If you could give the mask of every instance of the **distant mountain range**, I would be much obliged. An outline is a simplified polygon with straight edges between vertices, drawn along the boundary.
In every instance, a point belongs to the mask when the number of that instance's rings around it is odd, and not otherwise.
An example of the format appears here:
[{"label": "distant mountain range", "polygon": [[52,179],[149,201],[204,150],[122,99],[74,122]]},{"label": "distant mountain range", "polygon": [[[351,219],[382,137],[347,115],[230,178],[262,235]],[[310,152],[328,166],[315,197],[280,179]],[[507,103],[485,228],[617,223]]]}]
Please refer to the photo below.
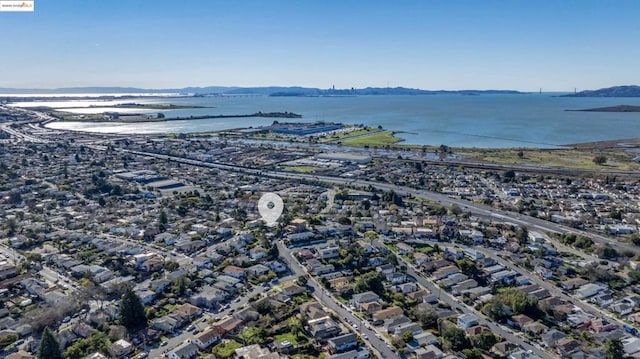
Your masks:
[{"label": "distant mountain range", "polygon": [[0,94],[49,94],[53,95],[62,94],[72,94],[76,95],[87,94],[117,94],[146,93],[169,94],[216,95],[230,95],[247,94],[277,96],[345,96],[368,95],[427,95],[450,94],[470,95],[493,94],[524,94],[524,92],[509,90],[458,90],[454,91],[444,90],[425,90],[401,87],[389,88],[378,88],[370,87],[358,89],[354,88],[348,89],[325,89],[301,87],[233,87],[212,86],[208,87],[188,87],[176,89],[148,89],[129,87],[76,87],[52,89],[30,89],[0,88]]},{"label": "distant mountain range", "polygon": [[632,85],[626,86],[617,86],[595,90],[588,90],[575,93],[571,94],[562,95],[559,97],[640,97],[640,86]]}]

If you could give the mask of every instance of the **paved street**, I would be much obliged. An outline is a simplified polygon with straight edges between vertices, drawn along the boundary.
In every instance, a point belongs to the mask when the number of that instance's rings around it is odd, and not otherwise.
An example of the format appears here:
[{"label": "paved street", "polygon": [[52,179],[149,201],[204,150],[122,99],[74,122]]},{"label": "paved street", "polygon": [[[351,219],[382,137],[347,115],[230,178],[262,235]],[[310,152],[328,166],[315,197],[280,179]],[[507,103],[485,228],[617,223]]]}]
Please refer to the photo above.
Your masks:
[{"label": "paved street", "polygon": [[[367,329],[359,318],[354,315],[342,304],[336,301],[334,297],[327,291],[311,276],[310,277],[307,284],[315,289],[313,294],[316,299],[325,306],[334,311],[343,321],[347,326],[349,321],[358,324],[358,333],[361,337],[364,333],[369,338],[365,342],[374,352],[379,358],[399,358],[398,354],[388,346],[388,343],[376,336],[377,333],[372,326],[371,329]],[[292,255],[290,250],[279,240],[278,247],[280,254],[285,260],[291,269],[298,275],[307,275],[306,271]]]},{"label": "paved street", "polygon": [[[334,184],[365,188],[370,186],[380,190],[393,190],[400,194],[410,194],[416,197],[437,202],[444,206],[457,205],[473,214],[488,218],[495,218],[529,228],[529,229],[555,233],[573,233],[590,237],[595,243],[608,244],[618,251],[628,251],[634,253],[640,253],[640,248],[635,246],[622,243],[613,238],[607,237],[594,233],[576,229],[552,222],[513,212],[510,212],[460,199],[453,198],[440,193],[391,184],[362,180],[347,179],[339,177],[327,176],[320,176],[302,173],[289,173],[228,165],[189,159],[147,152],[123,150],[125,152],[164,159],[192,165],[246,173],[251,174],[286,179],[299,179],[320,181],[330,184]],[[558,242],[553,244],[561,246]]]},{"label": "paved street", "polygon": [[[438,295],[439,300],[451,306],[453,310],[457,309],[464,313],[472,313],[478,317],[479,324],[487,326],[492,332],[501,336],[507,341],[518,344],[526,350],[530,350],[535,354],[542,358],[554,358],[555,356],[551,355],[544,351],[539,347],[531,345],[526,342],[509,329],[492,321],[488,320],[483,314],[454,297],[447,292],[441,289],[430,280],[426,278],[410,263],[406,261],[401,257],[397,256],[407,267],[407,274],[415,278],[418,283],[433,293]],[[380,248],[387,247],[377,239],[374,244]]]}]

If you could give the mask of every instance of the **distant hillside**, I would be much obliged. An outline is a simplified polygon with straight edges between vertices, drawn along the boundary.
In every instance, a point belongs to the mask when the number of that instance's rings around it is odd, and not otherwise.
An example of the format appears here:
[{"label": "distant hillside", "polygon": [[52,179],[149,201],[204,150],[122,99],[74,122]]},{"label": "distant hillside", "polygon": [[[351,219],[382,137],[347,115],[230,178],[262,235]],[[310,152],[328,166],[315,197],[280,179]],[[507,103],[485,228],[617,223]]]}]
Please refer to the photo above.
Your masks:
[{"label": "distant hillside", "polygon": [[566,94],[559,97],[640,97],[640,86],[632,85],[626,86],[617,86],[595,90],[588,90],[579,92],[572,94]]},{"label": "distant hillside", "polygon": [[51,89],[30,89],[0,88],[0,94],[72,94],[76,95],[87,94],[129,94],[133,93],[140,94],[183,94],[206,95],[229,95],[246,94],[276,96],[350,96],[373,95],[428,95],[449,94],[470,95],[493,94],[523,94],[522,92],[511,90],[425,90],[401,87],[389,88],[379,88],[375,87],[343,89],[325,89],[301,87],[281,87],[277,86],[263,87],[236,87],[211,86],[207,87],[188,87],[176,89],[147,89],[131,87],[78,87]]},{"label": "distant hillside", "polygon": [[272,96],[355,96],[378,95],[437,95],[446,94],[469,95],[492,94],[525,94],[521,92],[512,90],[456,90],[452,91],[448,90],[425,90],[401,87],[389,88],[390,87],[380,88],[369,87],[360,89],[353,88],[351,89],[329,89],[325,90],[315,89],[303,89],[299,91],[292,90],[288,91],[281,91],[270,94]]}]

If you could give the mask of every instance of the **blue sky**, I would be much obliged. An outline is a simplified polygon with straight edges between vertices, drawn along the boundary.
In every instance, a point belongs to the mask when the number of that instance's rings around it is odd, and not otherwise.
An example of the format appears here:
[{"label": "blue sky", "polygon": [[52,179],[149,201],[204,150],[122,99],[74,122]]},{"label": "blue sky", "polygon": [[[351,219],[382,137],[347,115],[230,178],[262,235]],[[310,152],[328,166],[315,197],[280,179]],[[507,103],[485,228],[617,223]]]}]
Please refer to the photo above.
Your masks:
[{"label": "blue sky", "polygon": [[299,0],[295,1],[261,0],[252,1],[236,0],[132,0],[35,0],[35,13],[0,13],[0,32],[3,37],[0,54],[0,87],[131,86],[153,88],[218,85],[235,86],[295,85],[327,88],[334,85],[338,88],[377,86],[401,86],[428,89],[479,89],[558,90],[589,89],[626,84],[640,84],[640,1],[542,0],[517,1],[445,0],[388,1],[368,0]]}]

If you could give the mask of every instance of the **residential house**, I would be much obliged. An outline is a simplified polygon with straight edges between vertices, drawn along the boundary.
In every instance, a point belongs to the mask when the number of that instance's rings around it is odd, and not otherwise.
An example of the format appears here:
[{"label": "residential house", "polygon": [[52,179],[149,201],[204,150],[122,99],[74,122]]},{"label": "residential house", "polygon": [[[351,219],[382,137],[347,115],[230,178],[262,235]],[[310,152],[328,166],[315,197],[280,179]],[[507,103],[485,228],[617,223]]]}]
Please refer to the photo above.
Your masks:
[{"label": "residential house", "polygon": [[125,340],[121,339],[113,343],[109,346],[108,350],[112,357],[116,358],[120,358],[129,354],[135,349],[133,345]]},{"label": "residential house", "polygon": [[148,305],[152,303],[155,299],[156,293],[148,289],[143,289],[141,290],[136,290],[135,292],[138,296],[142,302],[143,304]]},{"label": "residential house", "polygon": [[211,327],[196,335],[192,341],[196,346],[202,350],[205,350],[214,344],[218,343],[222,336],[222,332],[217,328]]},{"label": "residential house", "polygon": [[319,257],[323,259],[327,259],[336,258],[340,256],[340,248],[336,246],[330,246],[332,247],[328,247],[319,249]]},{"label": "residential house", "polygon": [[474,261],[477,261],[483,258],[485,258],[484,257],[483,253],[471,248],[465,248],[463,251],[464,255],[470,259]]},{"label": "residential house", "polygon": [[392,264],[384,264],[377,267],[376,270],[378,272],[385,276],[396,271],[396,267]]},{"label": "residential house", "polygon": [[256,277],[260,277],[260,276],[268,274],[270,270],[268,267],[262,264],[258,264],[248,267],[246,271]]},{"label": "residential house", "polygon": [[387,333],[394,333],[397,327],[407,323],[411,323],[411,321],[408,317],[404,315],[400,315],[400,316],[395,317],[385,320],[384,324],[384,328]]},{"label": "residential house", "polygon": [[507,358],[508,359],[541,359],[537,355],[533,354],[528,351],[522,350],[517,350],[510,354]]},{"label": "residential house", "polygon": [[410,254],[414,252],[414,248],[411,246],[405,243],[401,242],[397,243],[396,242],[396,247],[398,255],[405,255]]},{"label": "residential house", "polygon": [[286,266],[282,263],[278,261],[269,261],[271,262],[267,262],[266,264],[269,268],[277,273],[279,273],[284,272],[288,270]]},{"label": "residential house", "polygon": [[432,344],[428,345],[424,348],[420,348],[415,351],[415,355],[417,359],[441,359],[444,357],[444,353],[438,348],[435,345]]},{"label": "residential house", "polygon": [[621,315],[627,315],[632,313],[634,309],[634,305],[623,301],[617,301],[613,303],[612,303],[609,308],[612,312],[617,313]]},{"label": "residential house", "polygon": [[180,345],[174,349],[169,352],[167,357],[170,359],[188,359],[195,358],[198,354],[198,348],[195,344],[190,342],[187,342]]},{"label": "residential house", "polygon": [[439,269],[432,274],[433,278],[436,280],[440,280],[445,278],[455,273],[459,273],[459,269],[455,266],[452,265],[445,267]]},{"label": "residential house", "polygon": [[267,250],[261,246],[257,246],[258,247],[251,248],[249,251],[249,255],[252,260],[257,261],[267,256]]},{"label": "residential house", "polygon": [[381,310],[382,308],[382,304],[378,302],[368,302],[360,305],[361,310],[367,314],[370,315]]},{"label": "residential house", "polygon": [[608,322],[606,319],[600,318],[594,318],[590,320],[589,327],[594,333],[598,333],[610,331],[617,329],[617,325],[613,323]]},{"label": "residential house", "polygon": [[242,327],[242,320],[238,319],[234,317],[228,317],[213,323],[211,327],[219,331],[222,335],[226,335],[227,333],[234,334],[239,332]]},{"label": "residential house", "polygon": [[454,264],[450,261],[445,259],[437,259],[439,260],[434,260],[426,262],[422,266],[425,270],[430,272],[436,270],[453,265]]},{"label": "residential house", "polygon": [[406,275],[407,274],[396,272],[392,273],[390,273],[386,275],[386,280],[392,283],[393,284],[400,284],[405,282],[407,278]]},{"label": "residential house", "polygon": [[357,347],[358,343],[357,336],[353,333],[346,334],[331,338],[327,341],[329,348],[330,353],[335,354],[335,353],[344,352]]},{"label": "residential house", "polygon": [[373,292],[369,291],[365,292],[353,295],[352,300],[352,302],[357,309],[360,310],[362,304],[376,301],[377,303],[381,300],[379,296]]},{"label": "residential house", "polygon": [[576,290],[576,294],[582,299],[584,299],[588,298],[597,294],[606,288],[603,285],[594,283],[588,283],[581,286],[581,287]]},{"label": "residential house", "polygon": [[578,277],[574,278],[572,278],[564,281],[561,283],[561,287],[565,290],[573,290],[582,286],[585,284],[589,283],[588,281],[582,278]]},{"label": "residential house", "polygon": [[559,354],[563,356],[567,356],[572,354],[576,352],[580,349],[580,343],[573,339],[569,338],[565,338],[558,340],[556,343],[556,348]]},{"label": "residential house", "polygon": [[412,335],[415,335],[419,334],[423,332],[423,330],[420,324],[413,322],[409,322],[407,323],[403,323],[396,326],[393,331],[396,335],[400,335],[401,336],[406,332],[408,331],[412,333]]},{"label": "residential house", "polygon": [[288,296],[293,296],[302,293],[306,291],[306,288],[303,287],[292,283],[287,285],[282,288],[282,293]]},{"label": "residential house", "polygon": [[346,352],[342,353],[338,353],[325,357],[328,359],[369,359],[370,357],[370,352],[366,349],[360,349],[358,350],[353,350]]},{"label": "residential house", "polygon": [[552,329],[541,335],[541,343],[546,347],[550,347],[552,348],[556,346],[556,344],[559,340],[567,338],[566,334],[555,329]]},{"label": "residential house", "polygon": [[524,326],[534,321],[533,320],[533,319],[523,314],[518,314],[520,315],[514,315],[508,323],[520,329],[524,328]]},{"label": "residential house", "polygon": [[167,316],[162,316],[164,317],[157,318],[152,321],[152,323],[151,327],[155,329],[159,330],[165,333],[173,333],[176,329],[178,326],[178,322],[174,318]]},{"label": "residential house", "polygon": [[312,336],[317,339],[326,339],[335,336],[341,332],[339,325],[332,319],[328,316],[310,320],[308,322],[309,331]]},{"label": "residential house", "polygon": [[404,312],[403,312],[402,308],[396,306],[392,306],[385,309],[380,310],[372,314],[372,319],[375,321],[384,321],[391,318],[397,317],[403,315]]},{"label": "residential house", "polygon": [[431,332],[423,331],[423,332],[416,335],[414,335],[414,340],[419,344],[423,346],[431,345],[435,345],[439,344],[438,337],[432,333]]},{"label": "residential house", "polygon": [[425,253],[420,252],[416,252],[415,254],[414,252],[414,264],[417,266],[421,266],[430,261],[430,256]]},{"label": "residential house", "polygon": [[457,321],[458,328],[465,329],[475,325],[478,325],[478,319],[476,315],[470,313],[466,313],[458,316]]},{"label": "residential house", "polygon": [[244,280],[245,276],[245,272],[243,268],[238,267],[236,266],[230,265],[226,267],[225,267],[223,271],[224,273],[225,274],[238,279],[240,280]]},{"label": "residential house", "polygon": [[[244,323],[252,322],[258,320],[258,319],[260,315],[253,307],[245,307],[245,308],[235,312],[232,317],[242,320],[243,324]],[[269,299],[266,300],[269,301]],[[272,303],[271,300],[270,303]]]},{"label": "residential house", "polygon": [[227,292],[218,288],[209,286],[206,286],[198,293],[193,294],[189,299],[190,303],[199,307],[207,308],[211,308],[215,306],[219,303],[224,301],[230,296]]},{"label": "residential house", "polygon": [[396,291],[405,294],[415,292],[417,289],[417,284],[413,282],[407,282],[409,283],[404,283],[396,286]]},{"label": "residential house", "polygon": [[532,322],[525,324],[523,327],[523,331],[531,335],[537,336],[548,331],[549,328],[545,325],[541,323],[537,322]]}]

